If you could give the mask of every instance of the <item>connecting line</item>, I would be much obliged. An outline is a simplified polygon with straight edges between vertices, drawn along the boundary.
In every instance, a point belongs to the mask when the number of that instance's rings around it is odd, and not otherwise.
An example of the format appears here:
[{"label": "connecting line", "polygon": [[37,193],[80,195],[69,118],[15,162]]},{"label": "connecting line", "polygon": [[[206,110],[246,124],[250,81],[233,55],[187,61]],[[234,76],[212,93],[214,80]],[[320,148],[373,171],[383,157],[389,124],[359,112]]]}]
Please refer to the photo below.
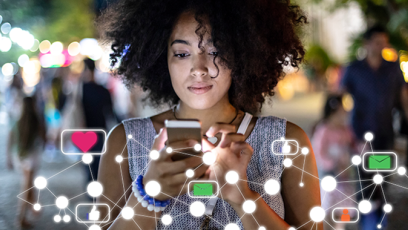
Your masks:
[{"label": "connecting line", "polygon": [[381,189],[384,197],[385,202],[387,203],[387,201],[385,196],[385,192],[384,192],[382,184],[380,184]]},{"label": "connecting line", "polygon": [[[67,207],[66,209],[67,209],[75,216],[77,215],[73,212]],[[86,224],[87,223],[80,222],[83,224],[88,228],[90,227]],[[60,211],[61,211],[61,210],[60,209]],[[64,211],[65,211],[65,210],[64,209]]]},{"label": "connecting line", "polygon": [[237,184],[235,184],[241,194],[245,201],[246,201],[246,198],[245,198]]},{"label": "connecting line", "polygon": [[330,223],[325,220],[323,220],[323,221],[335,230],[336,230],[333,226],[329,224]]},{"label": "connecting line", "polygon": [[377,186],[377,184],[376,184],[368,200],[368,202],[371,198]]},{"label": "connecting line", "polygon": [[28,200],[22,199],[24,198],[16,197],[23,201],[25,201],[25,202],[30,204],[33,205],[35,204],[31,204],[33,203],[26,201]]},{"label": "connecting line", "polygon": [[301,176],[301,184],[303,181],[303,174],[305,165],[306,155],[304,155],[304,162]]},{"label": "connecting line", "polygon": [[263,186],[264,184],[259,183],[246,180],[242,179],[240,179],[238,180],[244,181],[250,183],[252,183]]},{"label": "connecting line", "polygon": [[245,212],[238,220],[239,221],[234,222],[237,224],[239,223],[246,214]]},{"label": "connecting line", "polygon": [[181,148],[173,149],[173,151],[178,150],[188,149],[192,149],[195,147],[184,147],[186,148]]},{"label": "connecting line", "polygon": [[357,202],[351,198],[347,196],[347,195],[340,191],[341,190],[336,189],[336,190],[348,198],[352,201],[356,203],[357,204],[359,203]]},{"label": "connecting line", "polygon": [[59,172],[48,178],[46,179],[48,180],[59,174],[68,169],[76,165],[78,165],[76,164],[83,162],[81,161],[83,160],[79,161],[70,166]]},{"label": "connecting line", "polygon": [[[181,193],[185,185],[188,180],[188,179],[187,177],[177,197],[180,196]],[[169,212],[170,214],[172,210],[176,204],[178,199],[177,198]]]},{"label": "connecting line", "polygon": [[385,212],[381,220],[380,225],[381,225],[385,217],[386,213]]},{"label": "connecting line", "polygon": [[258,225],[260,227],[261,227],[257,220],[256,219],[253,215],[251,212],[251,214],[252,216],[255,221]]},{"label": "connecting line", "polygon": [[211,216],[207,216],[210,218],[220,225],[224,228],[225,228],[225,226]]},{"label": "connecting line", "polygon": [[[225,183],[220,189],[219,187],[219,192],[221,195],[221,197],[223,201],[221,201],[224,207],[225,212],[227,216],[229,222],[230,222],[230,218],[228,214],[228,212],[226,208],[223,196],[221,192],[221,189],[227,184]],[[218,178],[216,173],[214,171],[215,178],[216,176],[217,184],[218,182]]]},{"label": "connecting line", "polygon": [[313,228],[316,223],[317,222],[314,222],[311,228],[312,230]]},{"label": "connecting line", "polygon": [[397,174],[399,172],[397,172],[393,173],[382,177],[384,178]]},{"label": "connecting line", "polygon": [[174,151],[172,152],[174,152],[186,155],[200,158],[204,158],[202,156],[190,154],[182,152],[172,150]]},{"label": "connecting line", "polygon": [[137,156],[124,158],[122,159],[131,159],[145,157],[149,157],[149,155],[145,155],[141,156]]},{"label": "connecting line", "polygon": [[85,193],[82,193],[72,198],[68,199],[69,200],[75,199],[76,198],[82,195],[87,193],[88,192],[83,192]]},{"label": "connecting line", "polygon": [[122,181],[122,185],[125,197],[125,200],[127,200],[125,187],[124,184],[123,175],[121,165],[119,162],[120,170],[120,172]]},{"label": "connecting line", "polygon": [[185,202],[178,199],[167,194],[163,192],[160,193],[163,193],[165,195],[177,200],[182,203],[188,206],[190,205],[186,203]]},{"label": "connecting line", "polygon": [[94,180],[95,182],[93,175],[90,165],[91,164],[88,164],[91,176],[93,182]]},{"label": "connecting line", "polygon": [[39,203],[40,191],[42,190],[38,190],[38,196],[37,203]]},{"label": "connecting line", "polygon": [[19,198],[23,200],[23,199],[19,197],[19,196],[28,191],[34,188],[34,186],[24,191],[17,195],[17,198]]},{"label": "connecting line", "polygon": [[55,199],[56,198],[58,197],[53,193],[52,192],[48,187],[46,187],[49,192],[53,195],[54,195]]},{"label": "connecting line", "polygon": [[[100,194],[112,203],[114,203],[114,206],[113,205],[112,209],[116,207],[115,206],[120,207],[118,208],[122,209],[121,207],[117,205],[124,195],[124,194],[120,197],[116,203],[115,203],[107,197],[105,196],[106,195]],[[131,184],[128,189],[127,188],[126,193],[132,186]],[[109,214],[109,213],[103,218],[104,220]]]},{"label": "connecting line", "polygon": [[[129,138],[126,142],[125,146],[124,146],[120,155],[122,156],[123,153],[128,143],[131,139],[134,140],[133,138]],[[136,141],[136,140],[135,139],[135,141]]]},{"label": "connecting line", "polygon": [[334,177],[335,178],[336,178],[341,174],[347,170],[354,165],[352,163],[351,165],[341,172]]},{"label": "connecting line", "polygon": [[367,181],[372,181],[372,179],[368,179],[364,180],[358,180],[344,181],[339,181],[336,183],[350,183],[354,182]]},{"label": "connecting line", "polygon": [[105,225],[100,225],[101,228],[103,228],[107,226],[108,225],[109,225],[115,221],[113,220],[111,221],[110,221],[106,223],[103,224]]},{"label": "connecting line", "polygon": [[298,167],[294,165],[291,165],[294,167],[300,170],[302,170],[302,172],[303,172],[310,175],[311,176],[319,180],[322,180],[318,177],[314,176],[314,175],[309,173],[306,171],[305,171]]},{"label": "connecting line", "polygon": [[[156,226],[155,229],[157,229],[157,219],[156,212],[157,211],[153,210],[155,217],[155,222]],[[155,200],[153,197],[153,202],[155,205]]]},{"label": "connecting line", "polygon": [[362,182],[361,184],[361,179],[358,166],[356,165],[359,178],[360,184],[360,186],[361,190],[360,190],[362,194],[362,198],[364,199],[364,193],[361,191],[363,191]]},{"label": "connecting line", "polygon": [[295,229],[299,229],[305,225],[312,221],[313,220],[309,220],[309,221],[305,223],[297,228]]},{"label": "connecting line", "polygon": [[367,144],[367,140],[364,145],[360,154],[360,158],[361,156],[362,155]]},{"label": "connecting line", "polygon": [[324,210],[326,211],[337,205],[346,200],[350,198],[348,197],[351,197],[364,190],[373,185],[375,183],[368,185],[368,186],[361,190],[356,192],[357,193],[355,193],[351,195],[339,202]]},{"label": "connecting line", "polygon": [[[146,147],[135,139],[132,138],[127,141],[131,140],[135,141],[149,152],[152,151]],[[125,148],[127,146],[127,142],[126,145],[122,151],[122,155]]]},{"label": "connecting line", "polygon": [[140,230],[142,230],[135,220],[132,218],[133,221],[137,226]]},{"label": "connecting line", "polygon": [[385,182],[393,185],[398,187],[403,188],[408,190],[408,188],[407,187],[403,187],[403,186],[392,183],[384,180],[383,182]]}]

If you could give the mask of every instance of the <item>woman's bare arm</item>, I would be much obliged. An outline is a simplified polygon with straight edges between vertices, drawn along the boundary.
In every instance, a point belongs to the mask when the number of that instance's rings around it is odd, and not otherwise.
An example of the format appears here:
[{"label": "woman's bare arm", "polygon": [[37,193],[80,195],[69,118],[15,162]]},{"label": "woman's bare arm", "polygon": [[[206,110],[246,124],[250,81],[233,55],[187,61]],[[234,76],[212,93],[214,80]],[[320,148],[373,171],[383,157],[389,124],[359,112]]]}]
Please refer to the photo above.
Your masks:
[{"label": "woman's bare arm", "polygon": [[[293,164],[290,168],[286,168],[283,172],[281,181],[282,181],[281,191],[285,206],[285,221],[293,227],[297,228],[303,225],[302,229],[310,229],[314,223],[310,218],[309,213],[312,208],[316,206],[321,206],[320,192],[320,188],[316,163],[315,158],[311,144],[305,132],[299,127],[291,122],[287,122],[286,139],[291,140],[289,139],[296,140],[299,144],[299,148],[307,147],[310,152],[306,155],[302,155],[300,152],[294,156],[287,156],[293,159]],[[318,225],[318,229],[323,229],[323,225],[321,221]],[[302,181],[303,187],[299,186]],[[303,173],[303,178],[302,175],[302,169]]]},{"label": "woman's bare arm", "polygon": [[[101,157],[98,176],[98,181],[103,185],[103,195],[98,198],[98,203],[103,203],[108,204],[111,209],[109,222],[113,221],[119,214],[121,210],[126,203],[126,198],[130,196],[132,191],[130,187],[132,182],[129,172],[128,159],[128,152],[126,142],[126,135],[123,124],[119,124],[110,131],[107,138],[106,151]],[[115,157],[122,154],[124,159],[120,164],[115,161]],[[103,218],[109,213],[101,212],[101,218]],[[105,226],[101,229],[107,229],[110,225],[101,224],[101,226]],[[126,193],[123,191],[126,190]]]}]

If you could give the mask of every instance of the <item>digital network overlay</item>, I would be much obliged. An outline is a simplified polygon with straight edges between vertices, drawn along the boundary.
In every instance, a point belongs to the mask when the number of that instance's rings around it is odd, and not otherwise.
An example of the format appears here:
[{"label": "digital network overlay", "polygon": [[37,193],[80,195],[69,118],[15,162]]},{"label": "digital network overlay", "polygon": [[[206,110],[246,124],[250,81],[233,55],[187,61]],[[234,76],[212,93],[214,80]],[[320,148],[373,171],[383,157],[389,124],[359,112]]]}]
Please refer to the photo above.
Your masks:
[{"label": "digital network overlay", "polygon": [[[356,224],[360,217],[372,211],[371,197],[375,189],[381,189],[385,205],[381,207],[384,211],[384,215],[376,228],[381,229],[385,215],[389,214],[393,209],[392,205],[387,202],[383,187],[384,183],[390,184],[399,188],[408,190],[408,188],[388,181],[389,177],[396,174],[407,177],[406,168],[398,165],[397,155],[392,152],[375,152],[372,148],[371,142],[375,136],[369,132],[364,135],[366,141],[361,153],[352,157],[350,166],[335,176],[326,176],[322,178],[316,177],[303,169],[310,150],[306,147],[300,147],[296,140],[288,140],[282,138],[271,143],[272,154],[284,155],[282,174],[286,170],[300,170],[302,173],[300,178],[299,187],[304,187],[303,175],[307,174],[320,181],[322,202],[329,193],[341,193],[345,199],[326,209],[320,206],[313,207],[308,214],[311,220],[299,226],[292,226],[287,230],[296,230],[311,222],[318,229],[317,223],[324,222],[336,230],[326,219],[330,218],[337,223]],[[128,158],[123,157],[124,146],[122,152],[115,157],[115,163],[120,164],[122,186],[124,191],[123,195],[116,201],[111,200],[103,194],[103,185],[94,179],[90,168],[93,181],[88,184],[87,191],[70,198],[63,195],[55,195],[47,186],[49,180],[68,170],[74,166],[81,163],[89,165],[93,160],[93,155],[100,155],[104,152],[90,151],[101,137],[105,143],[106,134],[103,130],[87,129],[71,129],[61,132],[61,141],[68,138],[76,148],[70,152],[61,142],[61,150],[64,154],[78,154],[77,149],[81,151],[82,159],[48,178],[41,176],[35,178],[33,187],[19,194],[17,198],[32,205],[34,210],[38,211],[44,208],[56,208],[56,214],[53,219],[56,224],[68,223],[73,220],[83,224],[90,230],[98,230],[109,225],[115,220],[110,215],[112,207],[119,207],[121,211],[117,218],[133,221],[136,228],[141,229],[133,218],[139,215],[133,211],[137,205],[143,205],[143,199],[139,200],[135,206],[120,207],[117,205],[122,198],[126,197],[126,193],[132,186],[125,188],[121,166]],[[218,180],[212,181],[193,180],[187,183],[189,179],[193,178],[195,169],[187,169],[186,178],[182,190],[186,184],[189,188],[188,194],[195,198],[206,198],[217,197],[221,188],[227,184],[235,184],[240,180],[250,183],[259,183],[240,179],[237,172],[233,171],[227,172],[225,176],[226,184],[219,184]],[[190,213],[181,214],[197,217],[204,216],[206,207],[206,202],[195,201],[190,204],[179,201],[177,197],[170,197],[176,201],[172,208],[176,205],[189,205]],[[257,199],[267,196],[274,196],[280,194],[280,182],[274,179],[269,179],[264,184],[264,193]],[[256,200],[247,200],[243,197],[245,201],[242,207],[246,215],[251,215],[259,225],[258,230],[265,230],[266,228],[260,225],[252,214],[256,209]],[[353,194],[345,194],[337,188],[338,183],[360,183],[359,190]],[[161,185],[155,181],[149,181],[145,186],[146,193],[152,197],[156,196],[161,193]],[[358,180],[338,181],[337,176],[355,167],[358,174]],[[68,206],[72,200],[86,194],[94,198],[93,202],[76,204],[75,210],[71,210]],[[30,203],[19,196],[32,189],[38,189],[37,203]],[[55,202],[51,204],[39,204],[41,190],[46,190],[55,197]],[[363,188],[359,168],[367,172],[374,172],[370,185]],[[216,154],[212,152],[206,152],[203,156],[194,155],[203,159],[202,164],[211,165],[216,161]],[[166,227],[170,227],[174,219],[170,214],[165,214],[160,217],[156,215],[152,218],[162,222]],[[159,151],[142,146],[149,151],[149,155],[136,157],[149,157],[147,168],[151,162],[159,158]],[[238,223],[231,223],[223,225],[210,216],[224,230],[239,230]],[[303,168],[293,165],[293,160],[299,157],[304,157]],[[181,151],[187,148],[179,149],[173,149],[167,146],[166,153],[175,152],[190,155]],[[357,207],[345,207],[341,203],[350,199]],[[95,198],[104,197],[111,203],[96,203]],[[132,135],[128,135],[126,146],[130,140],[142,145]],[[363,190],[372,189],[370,197],[364,197]],[[360,193],[363,200],[357,201],[351,197]],[[197,152],[201,152],[201,144],[193,147]],[[279,142],[283,142],[277,152],[275,145]],[[103,209],[107,216],[99,215]],[[292,159],[288,158],[289,155],[294,155]],[[370,151],[365,150],[369,145]]]}]

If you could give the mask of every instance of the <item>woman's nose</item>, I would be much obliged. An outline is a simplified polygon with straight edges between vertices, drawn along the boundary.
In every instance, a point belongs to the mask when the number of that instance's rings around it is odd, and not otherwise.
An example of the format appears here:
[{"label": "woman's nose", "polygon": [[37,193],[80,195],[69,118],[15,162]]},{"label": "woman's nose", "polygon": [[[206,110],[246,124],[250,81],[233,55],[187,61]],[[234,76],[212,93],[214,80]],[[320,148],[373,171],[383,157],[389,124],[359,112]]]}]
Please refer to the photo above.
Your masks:
[{"label": "woman's nose", "polygon": [[200,54],[193,58],[193,64],[191,70],[191,75],[195,77],[204,77],[208,75],[207,58],[206,60],[205,54]]}]

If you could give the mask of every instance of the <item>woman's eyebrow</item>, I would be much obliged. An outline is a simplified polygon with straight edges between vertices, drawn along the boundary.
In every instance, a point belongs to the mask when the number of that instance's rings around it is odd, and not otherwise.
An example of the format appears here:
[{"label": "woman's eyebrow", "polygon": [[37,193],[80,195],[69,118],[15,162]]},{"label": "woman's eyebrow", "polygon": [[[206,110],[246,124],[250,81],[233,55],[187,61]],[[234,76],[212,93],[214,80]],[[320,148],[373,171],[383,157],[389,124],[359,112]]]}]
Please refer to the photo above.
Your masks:
[{"label": "woman's eyebrow", "polygon": [[177,43],[182,44],[188,45],[191,46],[191,45],[188,41],[177,39],[173,41],[170,46],[172,46],[172,45]]}]

